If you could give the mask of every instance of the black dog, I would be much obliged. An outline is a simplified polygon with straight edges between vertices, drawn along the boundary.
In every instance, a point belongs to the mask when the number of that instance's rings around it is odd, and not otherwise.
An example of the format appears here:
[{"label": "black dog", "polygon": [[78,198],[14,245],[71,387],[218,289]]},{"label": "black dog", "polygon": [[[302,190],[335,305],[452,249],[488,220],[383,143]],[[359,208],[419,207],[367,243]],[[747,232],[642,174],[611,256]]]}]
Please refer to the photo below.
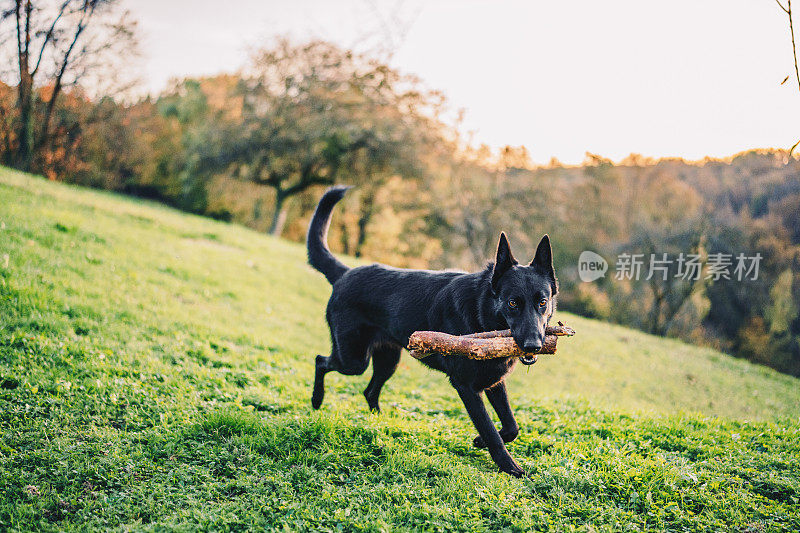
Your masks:
[{"label": "black dog", "polygon": [[[551,247],[547,234],[541,239],[532,263],[520,266],[512,255],[505,234],[500,235],[495,262],[476,274],[398,269],[376,264],[350,269],[335,258],[327,247],[326,238],[332,209],[349,188],[335,187],[328,190],[320,200],[310,225],[307,240],[309,264],[324,274],[333,287],[326,314],[332,337],[332,352],[330,357],[317,356],[312,405],[317,410],[323,401],[325,373],[334,370],[346,375],[361,375],[373,359],[373,375],[364,393],[370,408],[379,411],[378,399],[382,386],[393,374],[399,362],[401,351],[414,331],[431,330],[457,335],[510,328],[517,344],[532,355],[522,358],[523,363],[532,364],[542,346],[547,324],[555,309],[558,286],[552,263]],[[457,356],[430,355],[421,361],[429,367],[445,372],[462,400],[479,434],[474,441],[475,446],[488,448],[492,458],[502,471],[518,477],[525,474],[503,445],[517,437],[518,426],[508,402],[504,379],[513,369],[517,359],[513,357],[479,361]],[[502,429],[498,432],[485,408],[481,395],[485,393],[501,421]]]}]

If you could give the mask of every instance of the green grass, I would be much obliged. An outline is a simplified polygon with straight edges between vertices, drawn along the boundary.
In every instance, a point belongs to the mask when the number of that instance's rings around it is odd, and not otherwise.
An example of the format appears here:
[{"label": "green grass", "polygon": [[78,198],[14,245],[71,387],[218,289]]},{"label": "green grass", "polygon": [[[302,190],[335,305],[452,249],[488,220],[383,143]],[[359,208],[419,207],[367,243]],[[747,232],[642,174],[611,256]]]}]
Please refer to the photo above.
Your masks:
[{"label": "green grass", "polygon": [[369,377],[329,375],[327,400],[319,413],[308,406],[314,354],[329,351],[323,309],[331,288],[304,263],[304,248],[238,227],[182,214],[158,205],[56,184],[0,168],[0,530],[113,529],[278,529],[323,531],[382,530],[702,530],[775,531],[800,529],[800,381],[719,353],[562,313],[557,317],[578,329],[575,338],[561,340],[557,356],[545,356],[529,371],[519,368],[509,381],[510,394],[522,431],[509,450],[530,475],[521,481],[499,473],[485,452],[470,447],[474,431],[447,379],[406,356],[382,395],[383,414],[369,414],[361,393]]}]

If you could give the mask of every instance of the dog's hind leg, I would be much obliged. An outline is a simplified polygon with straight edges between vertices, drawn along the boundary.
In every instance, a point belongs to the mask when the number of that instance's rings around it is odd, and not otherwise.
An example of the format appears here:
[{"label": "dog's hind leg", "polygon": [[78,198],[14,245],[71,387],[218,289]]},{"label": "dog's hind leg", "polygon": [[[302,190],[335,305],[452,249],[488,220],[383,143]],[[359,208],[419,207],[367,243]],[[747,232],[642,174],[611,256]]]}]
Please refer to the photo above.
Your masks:
[{"label": "dog's hind leg", "polygon": [[374,333],[371,331],[356,327],[342,333],[338,331],[334,334],[332,355],[328,357],[317,355],[315,363],[315,376],[311,402],[314,409],[320,409],[324,396],[324,376],[331,371],[336,371],[345,375],[360,375],[367,369],[369,361],[369,356],[367,349]]},{"label": "dog's hind leg", "polygon": [[367,387],[364,391],[364,395],[371,411],[380,412],[379,401],[379,397],[382,388],[385,383],[394,373],[399,363],[401,355],[401,347],[393,344],[380,344],[376,343],[370,347],[373,367],[373,375]]}]

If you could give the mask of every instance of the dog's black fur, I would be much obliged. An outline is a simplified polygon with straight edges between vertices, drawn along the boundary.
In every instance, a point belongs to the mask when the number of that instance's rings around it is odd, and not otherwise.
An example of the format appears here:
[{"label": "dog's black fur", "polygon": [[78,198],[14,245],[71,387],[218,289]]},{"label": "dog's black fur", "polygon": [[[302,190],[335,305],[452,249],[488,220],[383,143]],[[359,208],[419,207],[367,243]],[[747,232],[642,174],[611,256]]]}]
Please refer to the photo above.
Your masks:
[{"label": "dog's black fur", "polygon": [[[333,287],[326,314],[332,337],[332,353],[328,358],[317,354],[312,406],[317,410],[323,401],[325,373],[334,370],[346,375],[361,375],[372,359],[373,375],[364,393],[370,408],[379,411],[378,398],[383,385],[393,374],[399,362],[401,351],[414,331],[431,330],[457,335],[510,328],[516,343],[532,355],[522,359],[523,363],[532,364],[543,343],[546,326],[555,309],[558,285],[553,266],[549,239],[546,234],[539,244],[533,261],[528,265],[519,265],[513,257],[506,236],[501,233],[495,261],[478,273],[466,273],[398,269],[376,264],[350,269],[334,257],[325,243],[332,209],[349,187],[335,187],[328,190],[320,201],[310,225],[307,240],[309,263],[324,274]],[[492,458],[502,471],[518,477],[524,474],[504,446],[518,435],[518,426],[508,402],[504,379],[513,369],[517,359],[513,357],[478,361],[459,356],[444,357],[434,354],[421,360],[429,367],[445,372],[461,398],[479,434],[474,441],[475,446],[488,448]],[[503,426],[498,432],[485,408],[481,395],[484,391]]]}]

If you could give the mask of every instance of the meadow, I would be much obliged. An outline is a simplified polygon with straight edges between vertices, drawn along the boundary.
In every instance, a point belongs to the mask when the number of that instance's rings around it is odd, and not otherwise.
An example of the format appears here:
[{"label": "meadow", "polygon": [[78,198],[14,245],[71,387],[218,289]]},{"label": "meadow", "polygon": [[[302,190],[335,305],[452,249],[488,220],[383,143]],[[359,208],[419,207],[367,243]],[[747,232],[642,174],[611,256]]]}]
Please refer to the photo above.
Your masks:
[{"label": "meadow", "polygon": [[0,168],[0,530],[111,530],[492,531],[800,531],[800,381],[709,349],[563,313],[555,316],[579,332],[529,369],[519,367],[509,381],[509,394],[522,431],[508,449],[529,475],[519,480],[499,473],[486,452],[471,447],[475,431],[445,376],[428,370],[406,355],[382,394],[382,414],[369,413],[362,393],[370,374],[355,378],[329,374],[325,405],[316,413],[309,404],[314,355],[330,350],[323,309],[331,289],[323,277],[306,265],[304,247],[237,226],[185,214],[156,204],[52,182]]}]

